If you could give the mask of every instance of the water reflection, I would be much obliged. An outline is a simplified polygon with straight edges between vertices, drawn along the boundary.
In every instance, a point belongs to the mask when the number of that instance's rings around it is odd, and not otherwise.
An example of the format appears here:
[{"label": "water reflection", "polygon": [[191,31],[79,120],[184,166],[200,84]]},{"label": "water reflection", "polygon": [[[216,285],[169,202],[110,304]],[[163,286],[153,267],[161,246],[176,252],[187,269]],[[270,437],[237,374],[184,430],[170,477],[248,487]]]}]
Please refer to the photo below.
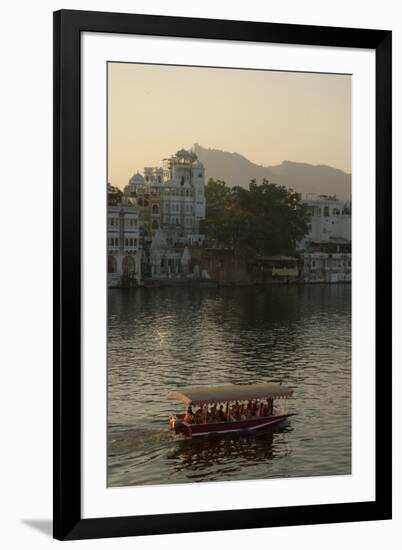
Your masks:
[{"label": "water reflection", "polygon": [[[351,338],[350,285],[314,285],[304,286],[216,289],[179,289],[175,288],[129,291],[111,290],[109,296],[108,368],[109,485],[115,485],[236,479],[246,479],[303,475],[324,475],[350,472],[350,410]],[[167,417],[170,412],[178,412],[182,408],[164,397],[169,389],[186,385],[264,382],[281,380],[295,389],[295,398],[289,401],[290,411],[297,413],[288,428],[266,434],[234,435],[178,441],[167,430]]]}]

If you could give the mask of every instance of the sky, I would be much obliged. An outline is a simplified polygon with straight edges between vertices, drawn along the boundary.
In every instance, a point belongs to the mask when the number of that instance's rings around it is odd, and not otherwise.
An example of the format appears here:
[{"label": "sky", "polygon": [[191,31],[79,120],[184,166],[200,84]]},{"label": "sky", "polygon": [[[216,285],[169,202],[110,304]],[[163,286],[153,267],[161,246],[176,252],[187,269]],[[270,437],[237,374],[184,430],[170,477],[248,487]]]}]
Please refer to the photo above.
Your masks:
[{"label": "sky", "polygon": [[196,142],[204,147],[239,153],[257,164],[269,166],[279,164],[286,160],[316,164],[322,163],[351,173],[351,75],[345,75],[269,71],[120,63],[108,63],[108,182],[123,188],[132,174],[146,166],[154,166],[183,147],[189,149]]}]

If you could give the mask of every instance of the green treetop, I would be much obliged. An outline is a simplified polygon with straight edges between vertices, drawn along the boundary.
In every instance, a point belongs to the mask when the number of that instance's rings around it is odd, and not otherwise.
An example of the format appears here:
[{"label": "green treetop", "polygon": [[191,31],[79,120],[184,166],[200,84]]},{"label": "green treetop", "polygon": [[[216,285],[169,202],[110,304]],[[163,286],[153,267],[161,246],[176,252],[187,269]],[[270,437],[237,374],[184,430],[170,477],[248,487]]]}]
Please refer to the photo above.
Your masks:
[{"label": "green treetop", "polygon": [[305,208],[300,201],[301,196],[293,191],[265,180],[259,185],[253,179],[249,185],[249,190],[239,187],[229,188],[224,181],[210,179],[205,187],[206,203],[206,230],[208,239],[240,252],[265,255],[290,253],[294,249],[296,241],[302,239],[307,232],[308,216]]}]

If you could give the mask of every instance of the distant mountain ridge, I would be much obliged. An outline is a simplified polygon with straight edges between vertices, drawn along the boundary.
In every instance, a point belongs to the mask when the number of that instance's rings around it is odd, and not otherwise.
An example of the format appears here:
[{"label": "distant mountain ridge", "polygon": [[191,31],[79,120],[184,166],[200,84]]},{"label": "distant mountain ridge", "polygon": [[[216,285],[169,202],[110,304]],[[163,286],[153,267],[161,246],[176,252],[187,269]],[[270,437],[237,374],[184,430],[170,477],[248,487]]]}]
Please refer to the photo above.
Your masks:
[{"label": "distant mountain ridge", "polygon": [[238,153],[231,153],[214,149],[207,149],[196,143],[193,148],[199,159],[204,164],[206,171],[206,180],[211,178],[224,180],[230,187],[236,186],[247,187],[251,179],[255,179],[260,183],[264,177],[273,183],[291,188],[302,194],[313,193],[327,195],[335,195],[342,200],[351,200],[351,175],[338,169],[324,165],[315,165],[285,160],[280,165],[272,166],[257,165]]}]

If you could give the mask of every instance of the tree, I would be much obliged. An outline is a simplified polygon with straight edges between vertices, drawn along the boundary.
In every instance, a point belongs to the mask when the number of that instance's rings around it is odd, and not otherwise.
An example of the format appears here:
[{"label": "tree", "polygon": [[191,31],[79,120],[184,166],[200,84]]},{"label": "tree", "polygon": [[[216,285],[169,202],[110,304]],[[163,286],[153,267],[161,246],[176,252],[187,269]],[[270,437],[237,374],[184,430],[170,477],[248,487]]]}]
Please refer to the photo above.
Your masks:
[{"label": "tree", "polygon": [[229,188],[224,181],[210,179],[206,187],[206,223],[208,239],[212,239],[243,253],[266,255],[270,254],[289,253],[294,249],[296,241],[301,239],[307,232],[308,215],[306,210],[300,201],[300,195],[292,190],[272,183],[264,179],[260,185],[254,179],[250,182],[248,190],[240,187]]},{"label": "tree", "polygon": [[210,178],[205,188],[206,206],[206,222],[205,220],[206,231],[209,239],[216,241],[223,245],[228,246],[232,246],[232,235],[234,228],[231,218],[232,202],[232,190],[228,187],[224,181],[218,180],[214,180]]}]

